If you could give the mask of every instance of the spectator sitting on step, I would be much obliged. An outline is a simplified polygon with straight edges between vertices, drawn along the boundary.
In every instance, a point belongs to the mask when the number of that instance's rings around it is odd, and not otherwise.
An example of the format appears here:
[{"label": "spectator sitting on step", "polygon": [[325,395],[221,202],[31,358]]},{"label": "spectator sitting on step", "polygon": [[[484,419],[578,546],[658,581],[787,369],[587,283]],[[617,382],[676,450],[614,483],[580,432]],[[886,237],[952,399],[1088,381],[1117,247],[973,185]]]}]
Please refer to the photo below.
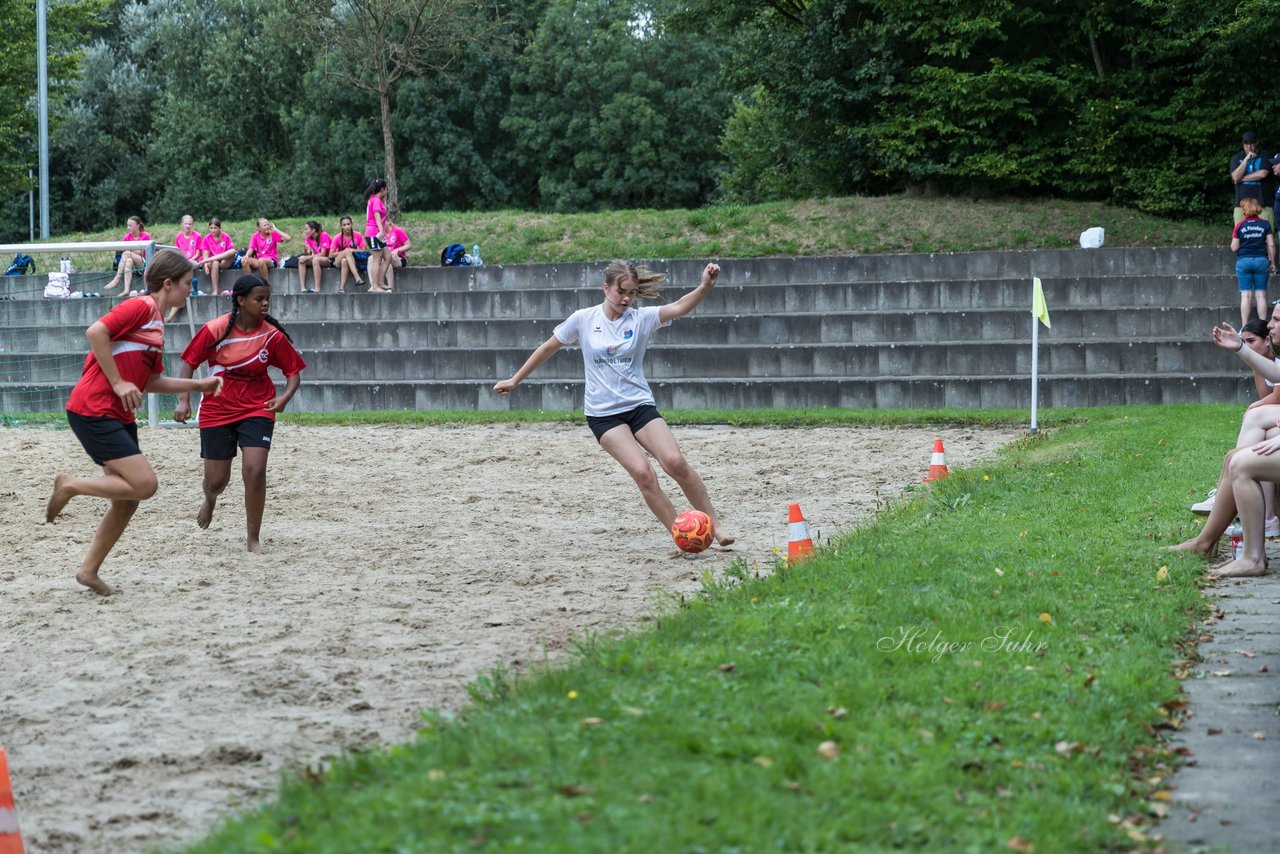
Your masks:
[{"label": "spectator sitting on step", "polygon": [[220,218],[211,216],[208,225],[208,231],[202,241],[202,268],[211,283],[211,294],[216,296],[219,292],[219,281],[220,271],[230,269],[235,257],[235,245],[230,235],[222,230]]},{"label": "spectator sitting on step", "polygon": [[1274,190],[1270,179],[1275,167],[1272,156],[1260,150],[1257,135],[1252,130],[1242,134],[1242,148],[1233,155],[1229,163],[1229,174],[1235,186],[1235,201],[1234,222],[1239,222],[1244,215],[1239,204],[1243,198],[1256,198],[1264,211],[1263,218],[1269,221],[1274,231],[1275,223],[1270,207],[1274,202]]},{"label": "spectator sitting on step", "polygon": [[[116,272],[111,282],[104,286],[103,291],[109,291],[123,285],[122,294],[128,295],[132,288],[132,276],[135,271],[141,273],[145,266],[145,254],[125,249],[116,256]],[[127,232],[120,240],[128,242],[152,240],[150,236],[145,230],[142,219],[137,216],[130,216],[127,221]]]},{"label": "spectator sitting on step", "polygon": [[291,240],[291,236],[276,229],[272,222],[265,218],[258,218],[257,229],[252,236],[248,248],[242,258],[242,270],[247,274],[257,274],[269,287],[270,283],[270,271],[280,266],[279,245]]},{"label": "spectator sitting on step", "polygon": [[362,287],[366,284],[360,275],[357,254],[364,251],[365,243],[362,235],[354,230],[352,217],[343,216],[340,221],[339,233],[331,240],[329,255],[334,267],[338,269],[340,274],[339,293],[345,293],[348,277],[354,277],[356,284]]},{"label": "spectator sitting on step", "polygon": [[1239,203],[1244,216],[1234,227],[1230,247],[1237,256],[1235,267],[1240,295],[1241,327],[1247,324],[1253,312],[1251,301],[1256,301],[1258,317],[1263,318],[1267,316],[1266,290],[1268,275],[1276,271],[1276,251],[1272,226],[1260,217],[1261,207],[1258,199],[1246,198]]},{"label": "spectator sitting on step", "polygon": [[[412,247],[411,243],[407,234],[390,216],[386,222],[389,230],[386,243],[390,254],[389,270],[401,269],[407,266],[407,253]],[[392,281],[387,281],[387,288],[392,287]]]},{"label": "spectator sitting on step", "polygon": [[[194,228],[194,219],[189,215],[184,215],[181,220],[180,231],[174,236],[174,244],[177,249],[197,266],[197,271],[203,256],[202,237]],[[199,296],[199,290],[193,281],[192,296]]]},{"label": "spectator sitting on step", "polygon": [[[322,268],[333,266],[333,262],[329,256],[331,241],[330,235],[322,230],[320,224],[315,221],[308,221],[303,229],[304,248],[297,260],[298,267],[299,289],[300,293],[321,293]],[[308,266],[313,270],[314,289],[306,289],[306,276]]]}]

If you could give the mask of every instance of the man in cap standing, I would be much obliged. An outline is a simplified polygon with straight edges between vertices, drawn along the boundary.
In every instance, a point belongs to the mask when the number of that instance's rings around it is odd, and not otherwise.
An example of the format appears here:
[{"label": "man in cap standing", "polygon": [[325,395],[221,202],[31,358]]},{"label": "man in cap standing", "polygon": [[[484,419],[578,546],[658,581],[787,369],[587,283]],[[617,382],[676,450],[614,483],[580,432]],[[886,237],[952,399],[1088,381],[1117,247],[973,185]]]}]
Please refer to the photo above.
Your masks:
[{"label": "man in cap standing", "polygon": [[1270,185],[1270,178],[1273,168],[1280,169],[1280,163],[1273,167],[1271,156],[1260,150],[1257,135],[1254,131],[1246,131],[1242,136],[1242,150],[1235,152],[1230,161],[1229,172],[1235,188],[1235,200],[1234,223],[1244,218],[1239,203],[1243,198],[1257,198],[1263,210],[1263,217],[1274,226],[1275,220],[1271,207],[1274,201],[1274,193]]}]

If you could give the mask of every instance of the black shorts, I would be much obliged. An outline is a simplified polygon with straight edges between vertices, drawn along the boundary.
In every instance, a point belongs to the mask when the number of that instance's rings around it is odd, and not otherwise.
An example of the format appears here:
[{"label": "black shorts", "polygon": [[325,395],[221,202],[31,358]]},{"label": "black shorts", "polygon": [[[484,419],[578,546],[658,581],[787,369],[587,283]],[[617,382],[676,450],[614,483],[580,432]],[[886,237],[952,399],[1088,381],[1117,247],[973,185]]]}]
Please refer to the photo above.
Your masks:
[{"label": "black shorts", "polygon": [[381,250],[386,248],[386,241],[376,236],[368,237],[368,235],[365,239],[366,248],[371,252]]},{"label": "black shorts", "polygon": [[586,416],[587,423],[598,441],[609,430],[620,425],[628,425],[633,435],[649,423],[662,417],[655,405],[645,404],[631,410],[606,416]]},{"label": "black shorts", "polygon": [[214,461],[231,460],[237,456],[237,447],[270,448],[275,421],[271,418],[254,416],[240,421],[213,427],[200,427],[201,447],[201,459]]},{"label": "black shorts", "polygon": [[66,414],[71,429],[95,464],[102,465],[109,461],[141,454],[136,423],[126,424],[110,417],[87,417],[68,410]]}]

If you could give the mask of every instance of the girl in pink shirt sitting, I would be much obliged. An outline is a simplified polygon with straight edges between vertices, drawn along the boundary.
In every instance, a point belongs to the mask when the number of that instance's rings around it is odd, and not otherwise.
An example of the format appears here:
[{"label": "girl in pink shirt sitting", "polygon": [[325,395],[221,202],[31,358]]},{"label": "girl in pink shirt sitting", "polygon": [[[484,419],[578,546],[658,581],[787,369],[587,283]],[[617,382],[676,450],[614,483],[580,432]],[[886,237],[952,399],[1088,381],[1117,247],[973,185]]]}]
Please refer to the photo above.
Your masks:
[{"label": "girl in pink shirt sitting", "polygon": [[364,250],[365,244],[362,236],[354,231],[352,217],[345,216],[340,219],[340,231],[332,240],[329,251],[329,256],[333,266],[338,268],[340,276],[339,293],[345,293],[348,277],[353,276],[357,285],[363,287],[365,283],[360,276],[355,252]]},{"label": "girl in pink shirt sitting", "polygon": [[[123,284],[123,294],[128,295],[131,289],[132,275],[135,270],[141,272],[145,265],[145,257],[143,253],[130,250],[124,250],[118,255],[116,272],[111,282],[104,287],[103,291],[110,291]],[[127,232],[120,240],[129,242],[140,241],[150,241],[152,237],[145,231],[141,218],[137,216],[130,216],[127,222]]]},{"label": "girl in pink shirt sitting", "polygon": [[[194,263],[198,265],[202,259],[203,254],[202,243],[202,236],[194,230],[194,219],[189,215],[184,215],[181,220],[181,227],[174,239],[174,245],[182,254]],[[192,296],[199,296],[198,282],[193,278],[193,285]]]},{"label": "girl in pink shirt sitting", "polygon": [[216,296],[219,292],[219,279],[220,271],[230,269],[235,256],[235,245],[230,235],[222,231],[220,217],[211,217],[208,224],[208,232],[202,240],[202,268],[212,284],[212,294]]},{"label": "girl in pink shirt sitting", "polygon": [[390,258],[387,268],[387,281],[386,286],[389,291],[392,287],[392,271],[407,266],[407,253],[412,247],[408,236],[404,229],[388,217],[387,224],[389,230],[386,245]]},{"label": "girl in pink shirt sitting", "polygon": [[[332,266],[332,260],[328,257],[332,243],[330,235],[322,230],[320,224],[315,221],[308,221],[304,227],[304,250],[297,260],[300,293],[321,293],[321,272],[323,268]],[[313,270],[314,290],[306,289],[306,275],[308,266]]]},{"label": "girl in pink shirt sitting", "polygon": [[292,236],[277,230],[267,218],[258,218],[257,223],[258,229],[251,238],[249,246],[242,259],[242,269],[247,274],[255,273],[269,286],[270,270],[278,267],[280,262],[278,247],[281,243],[290,241]]}]

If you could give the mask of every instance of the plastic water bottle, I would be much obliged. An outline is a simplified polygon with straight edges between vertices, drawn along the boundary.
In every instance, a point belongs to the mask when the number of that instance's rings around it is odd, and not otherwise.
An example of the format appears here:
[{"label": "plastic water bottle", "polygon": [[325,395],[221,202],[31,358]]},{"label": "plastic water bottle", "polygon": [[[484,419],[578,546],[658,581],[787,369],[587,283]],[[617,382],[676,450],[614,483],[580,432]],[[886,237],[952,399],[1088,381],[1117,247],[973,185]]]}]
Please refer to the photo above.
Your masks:
[{"label": "plastic water bottle", "polygon": [[1243,555],[1243,545],[1242,528],[1238,518],[1231,525],[1228,529],[1229,540],[1232,554],[1234,559],[1241,559]]},{"label": "plastic water bottle", "polygon": [[483,266],[483,261],[480,254],[480,248],[478,244],[473,245],[472,258],[472,266]]}]

